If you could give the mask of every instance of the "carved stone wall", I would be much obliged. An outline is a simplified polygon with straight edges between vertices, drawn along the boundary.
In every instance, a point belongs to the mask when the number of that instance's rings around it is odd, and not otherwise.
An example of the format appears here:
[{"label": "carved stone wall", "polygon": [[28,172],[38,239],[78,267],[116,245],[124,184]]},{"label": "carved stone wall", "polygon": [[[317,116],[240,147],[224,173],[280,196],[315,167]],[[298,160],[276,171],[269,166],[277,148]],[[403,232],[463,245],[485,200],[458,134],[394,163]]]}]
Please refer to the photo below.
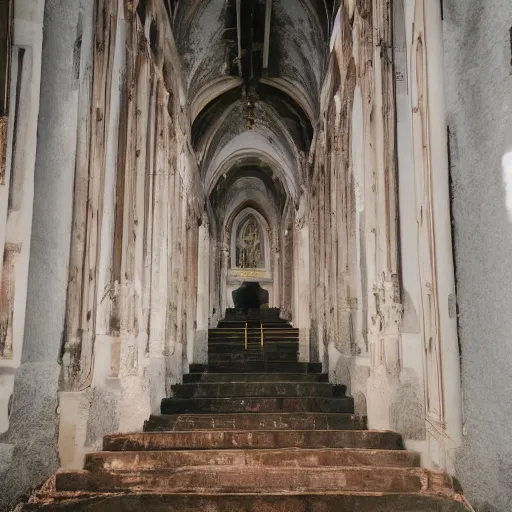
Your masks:
[{"label": "carved stone wall", "polygon": [[[189,127],[180,99],[180,66],[163,5],[159,2],[147,3],[143,19],[129,1],[105,0],[97,3],[92,45],[91,98],[88,102],[89,90],[84,86],[83,118],[77,151],[66,334],[63,355],[63,390],[81,393],[105,387],[119,409],[118,430],[139,429],[150,413],[157,410],[160,400],[180,378],[194,353],[197,290],[198,237],[200,216],[198,174],[188,149]],[[97,446],[104,432],[97,428],[87,441],[89,447]],[[89,143],[90,151],[80,151],[80,144]],[[87,420],[89,430],[93,420],[90,416]]]},{"label": "carved stone wall", "polygon": [[[181,77],[181,66],[163,1],[146,2],[144,13],[134,3],[122,0],[70,1],[50,0],[46,2],[44,58],[53,64],[43,67],[43,107],[39,121],[20,119],[20,132],[26,135],[28,127],[37,127],[40,133],[36,177],[34,237],[23,364],[17,375],[12,398],[12,383],[0,382],[0,415],[11,410],[11,428],[0,441],[0,459],[0,468],[9,476],[2,480],[2,498],[5,504],[52,473],[59,463],[69,467],[81,467],[84,451],[98,448],[105,432],[139,429],[169,391],[170,385],[180,380],[195,352],[199,222],[204,204],[195,157],[190,149],[190,126]],[[14,265],[18,273],[29,260],[23,245]],[[18,331],[15,300],[13,340],[16,357],[21,358],[21,346],[15,345]],[[18,1],[21,19],[35,13],[36,5],[24,6]],[[26,192],[17,185],[13,190],[22,212]],[[20,296],[24,308],[23,280],[16,278],[16,301]],[[16,154],[16,173],[27,160],[27,151]],[[7,305],[12,306],[12,286],[1,289]],[[12,258],[8,258],[4,280],[12,282]],[[27,48],[19,66],[38,56]],[[28,172],[16,182],[33,184]],[[33,92],[39,82],[37,73],[32,70]],[[17,89],[24,92],[24,74]],[[18,101],[26,113],[26,99]],[[30,235],[30,225],[21,232]],[[30,208],[33,198],[26,194]]]},{"label": "carved stone wall", "polygon": [[[310,179],[311,273],[312,357],[322,361],[332,381],[348,383],[360,413],[368,413],[370,427],[401,430],[410,445],[424,452],[426,463],[453,471],[452,458],[453,446],[460,442],[460,405],[451,399],[459,396],[455,351],[457,344],[453,321],[441,305],[454,293],[447,205],[448,172],[443,157],[443,106],[432,103],[435,96],[442,95],[442,77],[437,66],[442,48],[439,42],[440,13],[438,8],[422,2],[346,2],[342,3],[333,33],[329,66],[321,97],[321,115],[310,159],[313,165]],[[444,417],[448,395],[450,400],[449,419]]]}]

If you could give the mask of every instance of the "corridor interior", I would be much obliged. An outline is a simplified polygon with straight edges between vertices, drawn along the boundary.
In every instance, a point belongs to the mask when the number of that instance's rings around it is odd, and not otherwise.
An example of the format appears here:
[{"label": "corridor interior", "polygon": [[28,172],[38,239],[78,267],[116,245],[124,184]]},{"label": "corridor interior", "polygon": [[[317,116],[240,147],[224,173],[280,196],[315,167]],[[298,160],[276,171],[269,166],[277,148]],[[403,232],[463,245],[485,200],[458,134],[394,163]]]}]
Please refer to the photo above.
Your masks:
[{"label": "corridor interior", "polygon": [[11,506],[36,489],[20,510],[266,512],[274,511],[459,512],[472,510],[455,478],[457,450],[464,440],[445,111],[441,99],[444,95],[441,5],[431,0],[29,0],[0,0],[0,6],[11,6],[12,25],[0,23],[0,37],[10,57],[0,78],[4,83],[5,187],[0,176],[0,205],[5,204],[5,225],[0,221],[0,246],[5,248],[0,274],[0,505]]}]

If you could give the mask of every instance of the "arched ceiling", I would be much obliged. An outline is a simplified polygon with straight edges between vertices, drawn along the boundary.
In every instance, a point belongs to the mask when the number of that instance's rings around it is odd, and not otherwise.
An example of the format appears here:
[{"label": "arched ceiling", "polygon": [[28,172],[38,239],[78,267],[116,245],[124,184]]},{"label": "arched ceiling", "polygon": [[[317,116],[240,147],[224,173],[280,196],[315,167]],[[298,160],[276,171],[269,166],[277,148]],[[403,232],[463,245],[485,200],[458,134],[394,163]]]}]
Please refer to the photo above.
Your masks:
[{"label": "arched ceiling", "polygon": [[[226,183],[233,185],[251,169],[252,176],[266,182],[265,169],[270,169],[273,179],[281,182],[273,191],[296,198],[300,189],[301,175],[301,154],[309,151],[318,114],[320,93],[329,47],[329,40],[334,16],[335,0],[181,0],[169,2],[176,41],[182,60],[192,123],[192,141],[202,173],[207,195],[219,201],[220,190],[227,194]],[[221,178],[225,181],[221,187],[217,186]]]}]

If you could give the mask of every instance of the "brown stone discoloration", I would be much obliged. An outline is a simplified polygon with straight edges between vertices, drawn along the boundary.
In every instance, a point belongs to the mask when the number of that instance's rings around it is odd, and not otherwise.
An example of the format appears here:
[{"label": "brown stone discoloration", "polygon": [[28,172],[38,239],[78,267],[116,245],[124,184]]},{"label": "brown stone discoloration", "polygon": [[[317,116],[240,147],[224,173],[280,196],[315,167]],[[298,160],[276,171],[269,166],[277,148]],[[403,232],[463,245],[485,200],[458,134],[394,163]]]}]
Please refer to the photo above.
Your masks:
[{"label": "brown stone discoloration", "polygon": [[11,359],[13,355],[13,320],[15,292],[15,261],[16,257],[20,252],[20,247],[15,244],[6,244],[3,257],[2,273],[0,276],[0,359]]},{"label": "brown stone discoloration", "polygon": [[103,452],[86,455],[85,469],[92,472],[103,471],[144,471],[199,466],[236,466],[242,469],[247,466],[264,468],[271,467],[297,468],[362,466],[367,467],[392,467],[411,468],[419,466],[419,456],[415,453],[403,450],[396,450],[338,449],[332,448],[318,449],[296,448],[287,448],[271,450],[239,450],[235,449],[225,450],[123,452]]},{"label": "brown stone discoloration", "polygon": [[235,448],[258,449],[272,449],[292,447],[315,448],[353,448],[390,450],[402,448],[402,441],[400,436],[391,432],[341,430],[337,431],[247,431],[223,431],[169,432],[105,435],[103,448],[107,451],[167,450],[176,449],[226,449]]},{"label": "brown stone discoloration", "polygon": [[330,495],[320,495],[308,493],[300,495],[276,495],[260,494],[247,496],[225,495],[161,495],[138,493],[130,494],[104,494],[100,496],[90,493],[58,493],[54,499],[45,504],[28,504],[23,507],[22,511],[42,510],[84,512],[110,512],[114,510],[121,512],[131,512],[135,510],[150,510],[154,512],[271,512],[338,512],[342,510],[349,510],[366,512],[466,512],[470,509],[450,497],[422,496],[417,494],[391,495],[383,495],[379,493],[369,493],[337,492]]},{"label": "brown stone discoloration", "polygon": [[[171,488],[175,492],[192,492],[197,494],[212,493],[244,493],[257,492],[264,488],[268,492],[326,492],[352,491],[361,492],[444,492],[449,493],[454,491],[450,481],[431,479],[428,471],[419,469],[383,468],[378,469],[361,467],[355,468],[301,468],[300,472],[293,468],[264,468],[215,466],[207,468],[190,468],[186,467],[171,471],[158,470],[147,472],[139,470],[135,473],[126,471],[106,471],[91,473],[86,471],[74,472],[61,472],[56,475],[56,491],[72,491],[85,490],[91,492],[112,492],[124,490],[137,490],[141,492],[167,493]],[[429,486],[423,485],[426,480]]]},{"label": "brown stone discoloration", "polygon": [[219,414],[169,415],[151,416],[144,426],[144,431],[217,430],[306,430],[361,430],[366,428],[366,419],[346,413],[252,413],[247,414],[239,413],[237,414]]}]

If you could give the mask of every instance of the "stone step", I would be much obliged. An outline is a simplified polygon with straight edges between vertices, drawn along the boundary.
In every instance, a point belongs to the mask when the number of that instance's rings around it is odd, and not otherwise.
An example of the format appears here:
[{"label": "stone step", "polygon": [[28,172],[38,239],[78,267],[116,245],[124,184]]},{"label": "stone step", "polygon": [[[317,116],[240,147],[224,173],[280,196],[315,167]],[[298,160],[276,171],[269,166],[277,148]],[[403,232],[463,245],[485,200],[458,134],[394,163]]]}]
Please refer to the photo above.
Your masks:
[{"label": "stone step", "polygon": [[[247,326],[245,322],[224,322],[219,324],[216,328],[209,328],[208,332],[228,331],[231,330],[245,331],[246,329],[249,331],[260,330],[262,326],[261,326],[259,322],[247,322]],[[290,325],[284,322],[263,322],[263,330],[275,330],[280,331],[284,330],[293,332],[298,333],[300,329],[291,327]]]},{"label": "stone step", "polygon": [[259,326],[262,321],[264,326],[285,326],[291,329],[291,324],[285,320],[281,319],[273,318],[268,319],[225,319],[218,322],[217,328],[221,328],[227,326],[238,326],[245,327],[246,322],[248,326]]},{"label": "stone step", "polygon": [[[245,347],[245,336],[232,336],[231,338],[224,336],[219,336],[218,338],[212,337],[208,338],[208,349],[217,348],[223,348],[229,350],[236,348]],[[299,338],[292,336],[286,337],[278,338],[264,338],[264,347],[278,347],[287,348],[297,346],[299,343]],[[247,344],[253,346],[261,346],[261,336],[247,336]]]},{"label": "stone step", "polygon": [[210,358],[212,355],[219,356],[229,359],[232,355],[236,354],[237,356],[249,353],[254,353],[279,356],[280,355],[285,354],[290,357],[296,357],[299,350],[298,343],[294,343],[284,344],[280,343],[272,344],[266,344],[262,348],[260,343],[248,343],[247,348],[245,348],[245,341],[241,341],[236,345],[229,346],[222,344],[208,346],[208,354]]},{"label": "stone step", "polygon": [[263,350],[266,352],[279,352],[286,351],[295,353],[298,351],[299,345],[297,341],[289,342],[273,342],[265,343],[263,348],[259,340],[251,341],[247,341],[247,348],[244,340],[241,340],[232,344],[227,344],[224,342],[213,343],[209,342],[208,349],[209,354],[214,353],[224,353],[227,357],[234,351],[245,352],[243,351],[251,350],[260,352]]},{"label": "stone step", "polygon": [[351,414],[321,413],[250,413],[248,414],[206,414],[152,415],[143,428],[147,431],[183,431],[206,430],[363,430],[367,427],[365,418],[357,417]]},{"label": "stone step", "polygon": [[193,468],[185,467],[168,470],[140,471],[131,472],[123,471],[106,471],[94,473],[85,470],[79,471],[63,471],[56,474],[56,491],[90,491],[111,492],[135,490],[139,492],[188,492],[197,494],[217,492],[231,493],[270,492],[280,493],[295,492],[337,492],[342,491],[399,493],[427,491],[445,493],[454,492],[454,484],[448,476],[421,469],[351,467],[347,468],[334,467],[320,468],[279,468],[212,466],[208,467],[198,466]]},{"label": "stone step", "polygon": [[342,449],[308,449],[289,448],[274,450],[203,450],[185,451],[103,452],[86,454],[85,469],[92,472],[105,471],[145,471],[197,466],[224,466],[255,467],[311,468],[318,467],[389,467],[408,468],[419,467],[419,456],[415,452],[395,450],[364,450]]},{"label": "stone step", "polygon": [[[228,339],[232,338],[245,337],[245,335],[252,338],[257,337],[261,337],[261,329],[248,329],[247,331],[244,329],[222,329],[210,330],[208,335],[210,339],[220,339],[224,338]],[[282,329],[264,329],[264,338],[275,339],[281,338],[285,339],[289,338],[296,339],[300,336],[298,330]]]},{"label": "stone step", "polygon": [[206,365],[198,364],[190,364],[190,373],[202,373],[206,371],[209,373],[267,373],[265,372],[277,373],[281,372],[286,373],[322,373],[322,363],[286,362],[281,363],[277,362],[256,362],[254,363],[247,363],[243,365],[226,363],[224,364],[210,364]]},{"label": "stone step", "polygon": [[248,383],[204,383],[180,384],[172,386],[172,392],[173,398],[200,398],[271,397],[344,397],[346,392],[346,386],[334,386],[328,383],[292,383],[281,382],[277,383],[269,382],[250,382]]},{"label": "stone step", "polygon": [[353,398],[349,397],[334,398],[306,397],[299,398],[293,397],[257,397],[249,398],[236,397],[232,398],[166,398],[161,401],[161,414],[207,413],[246,413],[257,412],[261,413],[296,412],[319,412],[350,413],[354,412]]},{"label": "stone step", "polygon": [[326,495],[307,493],[288,493],[284,495],[262,493],[254,494],[178,494],[174,493],[158,494],[136,493],[105,495],[99,496],[93,493],[74,493],[68,492],[54,493],[50,499],[47,495],[41,495],[41,501],[22,505],[20,512],[28,512],[40,510],[56,512],[113,512],[135,512],[140,511],[163,512],[331,512],[467,512],[471,509],[465,506],[460,496],[451,493],[447,496],[431,494],[405,493],[399,494],[343,492],[339,491]]},{"label": "stone step", "polygon": [[232,383],[255,382],[328,382],[328,374],[308,374],[290,373],[288,374],[282,373],[209,373],[191,373],[182,375],[184,383],[195,383],[199,382],[210,383],[220,383],[227,382]]},{"label": "stone step", "polygon": [[266,363],[280,363],[293,362],[297,360],[297,352],[289,353],[270,353],[259,351],[246,351],[244,352],[233,353],[228,356],[221,354],[209,354],[208,358],[211,364],[244,364],[261,362],[260,363],[268,362]]},{"label": "stone step", "polygon": [[265,431],[254,430],[240,431],[214,431],[152,432],[105,435],[102,448],[106,451],[136,451],[214,449],[270,449],[293,448],[342,448],[380,450],[401,450],[403,446],[401,436],[395,433],[385,431],[349,430],[325,430],[299,431],[287,430]]},{"label": "stone step", "polygon": [[240,351],[241,352],[226,354],[209,354],[208,358],[211,365],[223,366],[226,365],[236,366],[234,365],[242,366],[250,364],[265,363],[269,364],[294,363],[297,361],[297,352],[285,353],[256,351],[251,353]]},{"label": "stone step", "polygon": [[92,493],[61,492],[51,495],[40,495],[40,501],[22,505],[20,512],[46,511],[59,512],[135,512],[140,511],[163,512],[337,512],[467,512],[471,509],[463,504],[460,496],[451,493],[447,496],[412,493],[397,494],[344,492],[338,491],[325,495],[310,493],[288,493],[281,495],[264,493],[252,494],[184,494],[168,493],[164,494],[128,493],[99,495]]}]

